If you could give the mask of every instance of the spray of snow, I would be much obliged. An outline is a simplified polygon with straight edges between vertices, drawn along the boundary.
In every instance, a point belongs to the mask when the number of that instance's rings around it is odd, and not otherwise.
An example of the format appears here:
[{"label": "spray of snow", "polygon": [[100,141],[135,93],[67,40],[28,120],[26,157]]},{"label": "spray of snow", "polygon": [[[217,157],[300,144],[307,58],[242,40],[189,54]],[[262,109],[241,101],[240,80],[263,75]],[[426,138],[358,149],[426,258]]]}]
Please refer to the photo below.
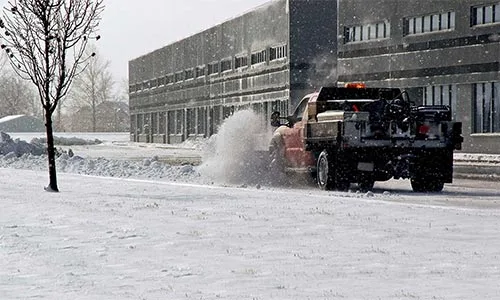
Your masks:
[{"label": "spray of snow", "polygon": [[[264,124],[262,117],[249,110],[237,111],[234,115],[225,120],[217,134],[212,136],[208,141],[202,157],[202,164],[197,168],[200,174],[219,184],[265,184],[268,178],[266,164],[265,153],[257,151],[267,148],[262,146],[271,134]],[[262,138],[263,133],[267,136]]]}]

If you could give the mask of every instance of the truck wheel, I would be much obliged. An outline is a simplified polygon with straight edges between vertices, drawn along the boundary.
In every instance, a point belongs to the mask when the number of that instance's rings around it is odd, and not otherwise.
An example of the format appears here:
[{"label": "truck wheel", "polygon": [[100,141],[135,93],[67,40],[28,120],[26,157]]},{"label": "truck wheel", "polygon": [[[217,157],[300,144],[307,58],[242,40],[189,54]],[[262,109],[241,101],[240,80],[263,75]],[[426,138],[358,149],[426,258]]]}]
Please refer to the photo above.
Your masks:
[{"label": "truck wheel", "polygon": [[318,158],[317,165],[317,182],[320,189],[325,190],[331,190],[335,189],[335,168],[331,160],[333,159],[329,153],[324,149],[320,154]]},{"label": "truck wheel", "polygon": [[342,191],[348,191],[350,187],[350,182],[349,180],[347,171],[343,170],[340,168],[338,168],[336,174],[336,180],[337,190]]},{"label": "truck wheel", "polygon": [[367,192],[373,190],[374,185],[375,181],[373,178],[362,178],[358,184],[359,185],[359,189],[363,192]]},{"label": "truck wheel", "polygon": [[442,191],[444,187],[444,183],[442,180],[433,178],[424,179],[422,178],[415,178],[411,179],[411,185],[414,192],[440,192]]},{"label": "truck wheel", "polygon": [[440,192],[442,191],[444,187],[444,183],[442,180],[438,179],[434,179],[428,184],[427,188],[427,191],[430,192]]},{"label": "truck wheel", "polygon": [[345,158],[338,154],[336,158],[337,159],[335,165],[335,181],[337,190],[342,191],[348,191],[350,187],[350,178],[349,165],[345,163],[344,158],[345,160]]}]

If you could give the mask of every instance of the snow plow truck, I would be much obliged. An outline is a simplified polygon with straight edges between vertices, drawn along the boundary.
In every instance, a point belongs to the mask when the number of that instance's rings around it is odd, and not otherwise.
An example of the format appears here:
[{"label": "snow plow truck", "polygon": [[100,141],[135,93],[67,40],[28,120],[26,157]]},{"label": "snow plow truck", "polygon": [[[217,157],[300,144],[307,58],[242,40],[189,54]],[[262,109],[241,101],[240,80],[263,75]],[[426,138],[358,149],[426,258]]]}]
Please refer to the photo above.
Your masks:
[{"label": "snow plow truck", "polygon": [[451,183],[453,175],[453,150],[460,150],[463,140],[461,123],[453,121],[450,106],[417,106],[410,100],[407,92],[397,88],[367,88],[363,83],[352,83],[342,87],[323,87],[317,92],[307,95],[300,101],[292,115],[283,118],[278,111],[271,114],[271,125],[275,128],[269,147],[270,169],[285,174],[292,172],[308,172],[316,181],[320,189],[327,190],[348,190],[351,183],[356,183],[362,191],[367,191],[372,189],[376,181],[386,181],[390,179],[409,179],[414,192],[441,192],[445,183]]}]

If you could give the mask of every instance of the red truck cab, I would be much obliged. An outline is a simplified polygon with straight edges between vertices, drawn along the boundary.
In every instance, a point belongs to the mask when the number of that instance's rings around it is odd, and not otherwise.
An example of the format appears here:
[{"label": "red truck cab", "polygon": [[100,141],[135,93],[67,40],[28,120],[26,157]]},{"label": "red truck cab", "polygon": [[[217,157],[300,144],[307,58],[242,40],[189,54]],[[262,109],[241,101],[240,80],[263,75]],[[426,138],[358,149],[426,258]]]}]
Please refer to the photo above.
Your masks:
[{"label": "red truck cab", "polygon": [[[284,125],[280,124],[278,120],[274,123],[279,127],[274,132],[270,148],[271,157],[276,160],[280,161],[273,161],[280,164],[280,168],[292,169],[298,172],[309,172],[314,170],[316,166],[316,160],[312,152],[306,151],[304,142],[305,134],[305,126],[309,119],[315,118],[316,112],[316,100],[318,96],[318,91],[307,95],[302,99],[291,116],[286,117],[287,123]],[[284,158],[283,160],[279,158]]]}]

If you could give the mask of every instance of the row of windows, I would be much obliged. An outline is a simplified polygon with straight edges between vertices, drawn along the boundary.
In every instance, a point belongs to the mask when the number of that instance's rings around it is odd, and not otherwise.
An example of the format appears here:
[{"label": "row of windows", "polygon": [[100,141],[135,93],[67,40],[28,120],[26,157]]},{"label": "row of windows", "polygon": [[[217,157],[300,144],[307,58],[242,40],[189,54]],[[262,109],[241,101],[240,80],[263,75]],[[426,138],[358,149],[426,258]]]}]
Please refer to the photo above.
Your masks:
[{"label": "row of windows", "polygon": [[251,54],[251,63],[252,65],[260,63],[266,62],[267,51],[265,50],[259,52]]},{"label": "row of windows", "polygon": [[254,103],[235,106],[206,106],[202,107],[181,109],[167,112],[149,113],[134,115],[132,117],[131,133],[138,134],[159,134],[193,136],[209,136],[218,131],[218,127],[222,124],[222,121],[234,114],[237,111],[250,109],[262,117],[261,121],[263,126],[267,126],[270,115],[272,111],[279,111],[284,115],[288,114],[288,100],[274,100],[276,101]]},{"label": "row of windows", "polygon": [[473,94],[474,124],[474,133],[500,133],[500,82],[488,82],[486,83],[473,84]]},{"label": "row of windows", "polygon": [[[473,120],[473,133],[500,133],[500,81],[472,84]],[[189,133],[206,133],[206,119],[200,120],[199,117],[205,117],[207,113],[206,108],[198,108],[195,116],[195,109],[189,109],[186,111],[188,120],[184,120],[184,110],[172,111],[168,112],[169,130],[169,134],[181,134],[185,125]],[[455,114],[457,99],[457,85],[436,85],[424,87],[423,96],[423,104],[428,105],[443,105],[450,106],[455,120]],[[138,118],[137,130],[143,131],[143,124],[148,124],[148,128],[151,128],[152,133],[159,133],[165,130],[165,114],[163,113],[158,116],[146,114],[142,118]],[[268,104],[272,104],[272,110],[279,110],[284,114],[288,113],[288,101],[276,101]],[[215,107],[211,118],[214,123],[215,127],[219,126],[221,119]],[[256,112],[263,113],[267,112],[267,103],[262,103],[258,104],[254,104]],[[223,119],[229,116],[233,111],[223,114]],[[156,132],[156,122],[158,122],[160,130]]]},{"label": "row of windows", "polygon": [[387,22],[382,22],[378,23],[372,24],[367,24],[360,26],[346,27],[345,32],[346,42],[356,42],[387,38],[391,37],[390,36],[390,24]]},{"label": "row of windows", "polygon": [[[188,69],[144,82],[133,85],[129,87],[131,93],[174,83],[201,77],[208,75],[214,75],[228,71],[233,70],[233,58],[223,60],[210,63],[205,66],[200,66]],[[288,56],[288,49],[287,45],[281,45],[250,54],[250,64],[254,65],[267,62],[267,58],[269,54],[269,61],[272,61],[285,58]],[[243,56],[236,56],[234,59],[234,68],[237,69],[248,67],[249,57],[245,55]]]},{"label": "row of windows", "polygon": [[424,97],[423,101],[424,105],[440,105],[449,106],[453,108],[456,102],[456,85],[439,85],[437,86],[429,86],[424,88]]},{"label": "row of windows", "polygon": [[457,85],[437,85],[435,86],[428,86],[424,88],[423,99],[423,105],[437,105],[450,106],[452,113],[452,118],[456,120],[456,114],[457,92]]},{"label": "row of windows", "polygon": [[436,14],[416,17],[405,19],[405,26],[404,31],[405,35],[417,34],[448,30],[453,30],[455,27],[455,12],[445,12],[447,13]]},{"label": "row of windows", "polygon": [[[404,35],[408,35],[428,33],[455,29],[455,12],[451,11],[441,13],[412,17],[404,19]],[[390,23],[386,21],[382,22],[349,27],[345,27],[344,32],[345,42],[348,43],[390,38]],[[500,2],[496,4],[477,6],[471,7],[471,26],[496,23],[500,23]]]},{"label": "row of windows", "polygon": [[[484,83],[472,84],[473,120],[473,133],[500,133],[500,82],[488,82]],[[426,105],[446,105],[451,107],[454,119],[457,100],[457,85],[438,85],[436,86],[429,86],[424,88],[423,103]]]},{"label": "row of windows", "polygon": [[270,48],[270,61],[273,61],[279,59],[285,58],[287,57],[288,49],[287,45],[281,45],[283,46],[274,47]]},{"label": "row of windows", "polygon": [[491,5],[479,6],[471,8],[471,25],[479,25],[500,22],[500,1],[499,3]]}]

